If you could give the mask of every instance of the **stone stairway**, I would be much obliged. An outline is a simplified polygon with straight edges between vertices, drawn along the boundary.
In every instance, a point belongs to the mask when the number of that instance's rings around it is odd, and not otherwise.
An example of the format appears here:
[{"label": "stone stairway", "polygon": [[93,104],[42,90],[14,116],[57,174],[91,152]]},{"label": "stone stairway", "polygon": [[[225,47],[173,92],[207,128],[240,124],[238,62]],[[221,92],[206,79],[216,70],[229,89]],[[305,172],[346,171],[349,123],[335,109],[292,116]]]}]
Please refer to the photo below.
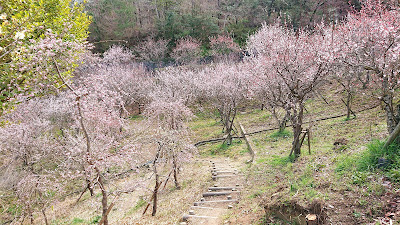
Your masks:
[{"label": "stone stairway", "polygon": [[225,214],[239,202],[240,198],[240,190],[242,189],[243,177],[234,166],[232,166],[228,159],[224,160],[210,160],[211,167],[210,171],[213,182],[212,186],[208,188],[207,192],[204,192],[198,201],[194,202],[187,214],[183,215],[180,225],[185,225],[189,224],[198,225],[214,225],[223,224],[222,217]]}]

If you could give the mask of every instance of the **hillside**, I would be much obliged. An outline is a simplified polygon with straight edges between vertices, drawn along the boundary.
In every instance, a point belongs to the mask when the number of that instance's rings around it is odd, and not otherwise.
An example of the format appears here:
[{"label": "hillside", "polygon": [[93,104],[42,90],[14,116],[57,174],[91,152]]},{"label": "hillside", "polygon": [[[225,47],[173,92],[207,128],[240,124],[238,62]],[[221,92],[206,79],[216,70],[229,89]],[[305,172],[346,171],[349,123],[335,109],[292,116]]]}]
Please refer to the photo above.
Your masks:
[{"label": "hillside", "polygon": [[[197,154],[188,162],[184,163],[180,173],[182,189],[176,190],[171,181],[159,194],[159,213],[154,218],[148,213],[142,216],[151,192],[152,182],[139,183],[151,179],[151,169],[144,168],[110,185],[116,188],[129,185],[135,187],[132,193],[121,194],[115,201],[115,205],[110,215],[110,224],[176,224],[195,201],[199,200],[202,192],[213,182],[209,173],[209,160],[220,160],[229,159],[237,162],[241,172],[246,176],[239,204],[222,217],[225,224],[285,224],[289,221],[303,221],[307,213],[316,213],[329,224],[366,224],[384,216],[387,211],[387,196],[393,195],[399,186],[396,174],[385,172],[379,169],[370,171],[358,171],[355,165],[351,164],[355,155],[366,151],[366,146],[374,140],[384,138],[387,132],[382,109],[378,107],[358,113],[357,117],[349,120],[342,117],[312,123],[311,155],[305,142],[302,149],[302,155],[295,162],[288,157],[292,138],[291,127],[286,128],[284,134],[279,134],[274,130],[258,133],[250,136],[253,148],[256,152],[255,161],[251,164],[245,164],[250,157],[243,139],[235,139],[231,146],[222,145],[221,143],[207,144],[200,146]],[[97,191],[95,197],[91,198],[89,193],[84,194],[79,203],[75,203],[78,195],[71,196],[53,206],[48,215],[53,224],[91,224],[97,222],[100,208],[94,211],[87,209],[101,197]],[[341,96],[338,86],[332,85],[322,92],[327,103],[321,98],[316,97],[307,101],[306,121],[339,115],[345,113],[345,108],[340,100]],[[197,118],[188,124],[192,131],[193,141],[199,141],[222,137],[221,127],[216,118],[207,113],[197,113]],[[249,133],[276,126],[270,112],[258,110],[258,104],[241,111],[238,119]],[[357,95],[353,109],[354,112],[371,107],[372,102],[361,95]],[[335,149],[333,143],[339,139],[346,139],[348,143]],[[351,166],[339,169],[343,162],[349,162]],[[43,219],[38,215],[36,220],[39,225]],[[136,124],[140,117],[131,121]]]}]

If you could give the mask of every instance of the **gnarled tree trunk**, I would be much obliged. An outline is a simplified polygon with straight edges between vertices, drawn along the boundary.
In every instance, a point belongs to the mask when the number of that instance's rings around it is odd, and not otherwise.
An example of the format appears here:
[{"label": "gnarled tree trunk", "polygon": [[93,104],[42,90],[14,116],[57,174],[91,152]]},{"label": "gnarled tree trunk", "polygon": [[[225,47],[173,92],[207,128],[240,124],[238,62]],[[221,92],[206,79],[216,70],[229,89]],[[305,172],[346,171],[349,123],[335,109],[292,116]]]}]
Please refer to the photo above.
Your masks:
[{"label": "gnarled tree trunk", "polygon": [[292,122],[293,133],[294,135],[292,144],[292,148],[290,153],[290,157],[294,152],[296,158],[300,156],[301,154],[301,144],[300,137],[302,130],[303,116],[304,112],[304,108],[303,101],[299,100],[296,107],[293,109]]}]

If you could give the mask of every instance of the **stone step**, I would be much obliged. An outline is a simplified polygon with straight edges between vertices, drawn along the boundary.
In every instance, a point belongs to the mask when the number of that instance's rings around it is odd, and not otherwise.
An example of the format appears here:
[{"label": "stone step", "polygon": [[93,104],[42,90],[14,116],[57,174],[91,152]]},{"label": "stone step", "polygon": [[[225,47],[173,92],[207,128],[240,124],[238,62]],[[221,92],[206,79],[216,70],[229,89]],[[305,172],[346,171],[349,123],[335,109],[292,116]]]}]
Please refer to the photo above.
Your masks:
[{"label": "stone step", "polygon": [[228,178],[232,177],[245,176],[241,174],[236,174],[234,175],[222,175],[212,176],[212,179],[215,180],[219,178]]},{"label": "stone step", "polygon": [[192,206],[190,207],[194,209],[198,209],[213,210],[227,210],[224,208],[219,208],[211,207],[197,206]]},{"label": "stone step", "polygon": [[229,192],[209,192],[203,193],[203,197],[216,196],[227,195],[239,193],[241,192],[237,191],[231,191]]},{"label": "stone step", "polygon": [[194,206],[200,206],[202,204],[217,203],[238,203],[238,200],[236,199],[232,199],[230,200],[218,200],[206,201],[194,202]]},{"label": "stone step", "polygon": [[231,171],[233,170],[213,170],[210,172],[215,173],[238,173],[238,171],[236,170]]},{"label": "stone step", "polygon": [[184,215],[182,219],[184,220],[182,221],[188,221],[190,217],[191,218],[195,218],[208,219],[218,219],[218,217],[209,216],[199,215]]},{"label": "stone step", "polygon": [[210,187],[207,189],[213,191],[224,190],[228,190],[239,189],[243,187],[235,186],[237,187],[231,186],[233,187]]}]

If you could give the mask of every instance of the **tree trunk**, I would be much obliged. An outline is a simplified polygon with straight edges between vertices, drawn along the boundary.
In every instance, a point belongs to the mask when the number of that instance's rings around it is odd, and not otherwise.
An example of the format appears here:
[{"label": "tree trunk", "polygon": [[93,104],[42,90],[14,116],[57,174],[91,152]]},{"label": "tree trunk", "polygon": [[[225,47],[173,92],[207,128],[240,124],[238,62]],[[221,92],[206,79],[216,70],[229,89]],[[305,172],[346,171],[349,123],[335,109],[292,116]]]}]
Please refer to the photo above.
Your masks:
[{"label": "tree trunk", "polygon": [[157,211],[157,198],[159,186],[160,186],[159,177],[158,173],[156,173],[155,176],[156,181],[153,193],[153,201],[152,216],[155,216]]},{"label": "tree trunk", "polygon": [[289,118],[289,114],[287,112],[284,117],[279,123],[279,131],[277,132],[281,133],[285,130],[287,122]]},{"label": "tree trunk", "polygon": [[91,184],[91,182],[88,178],[86,181],[87,181],[87,188],[89,191],[91,196],[93,197],[94,196],[94,192],[93,188]]},{"label": "tree trunk", "polygon": [[33,225],[34,223],[34,219],[32,211],[30,207],[28,209],[29,219],[30,217],[30,223]]},{"label": "tree trunk", "polygon": [[284,131],[286,127],[286,123],[287,121],[286,120],[282,120],[279,126],[279,128],[278,132],[280,133],[284,132]]},{"label": "tree trunk", "polygon": [[107,197],[108,199],[107,193],[105,189],[104,182],[102,177],[99,171],[97,171],[98,173],[99,179],[98,179],[102,194],[102,220],[104,225],[108,225],[108,216],[107,214],[108,208]]},{"label": "tree trunk", "polygon": [[347,96],[346,104],[347,110],[347,119],[350,119],[351,111],[351,101],[352,97],[350,91],[348,91]]},{"label": "tree trunk", "polygon": [[42,212],[45,222],[46,225],[49,225],[47,217],[45,211],[44,207],[42,210]]},{"label": "tree trunk", "polygon": [[296,158],[300,156],[301,154],[300,137],[302,129],[301,125],[294,125],[293,128],[294,138],[292,144],[292,151],[290,152],[294,152]]},{"label": "tree trunk", "polygon": [[173,154],[173,171],[174,181],[176,189],[178,189],[179,191],[180,187],[177,176],[178,170],[177,159],[176,154]]},{"label": "tree trunk", "polygon": [[159,144],[158,150],[157,152],[153,163],[155,178],[155,186],[153,191],[153,195],[152,200],[153,198],[153,203],[152,216],[155,216],[157,211],[157,200],[158,190],[160,186],[159,175],[157,169],[157,161],[159,157],[161,150],[162,146],[160,142]]},{"label": "tree trunk", "polygon": [[397,124],[396,121],[393,108],[393,96],[390,94],[388,94],[383,97],[385,106],[384,108],[386,113],[387,121],[387,125],[388,133],[391,134],[394,130]]},{"label": "tree trunk", "polygon": [[300,137],[302,129],[303,112],[304,108],[302,100],[299,100],[298,107],[298,113],[296,108],[293,111],[292,123],[294,138],[293,136],[292,148],[290,153],[290,157],[291,156],[293,152],[295,154],[295,158],[298,158],[301,154],[301,146]]},{"label": "tree trunk", "polygon": [[384,108],[386,113],[387,121],[387,125],[388,133],[391,134],[394,130],[397,124],[397,123],[394,112],[393,103],[393,95],[389,89],[389,82],[387,77],[383,76],[382,87],[383,94],[383,98],[382,99],[385,105]]}]

